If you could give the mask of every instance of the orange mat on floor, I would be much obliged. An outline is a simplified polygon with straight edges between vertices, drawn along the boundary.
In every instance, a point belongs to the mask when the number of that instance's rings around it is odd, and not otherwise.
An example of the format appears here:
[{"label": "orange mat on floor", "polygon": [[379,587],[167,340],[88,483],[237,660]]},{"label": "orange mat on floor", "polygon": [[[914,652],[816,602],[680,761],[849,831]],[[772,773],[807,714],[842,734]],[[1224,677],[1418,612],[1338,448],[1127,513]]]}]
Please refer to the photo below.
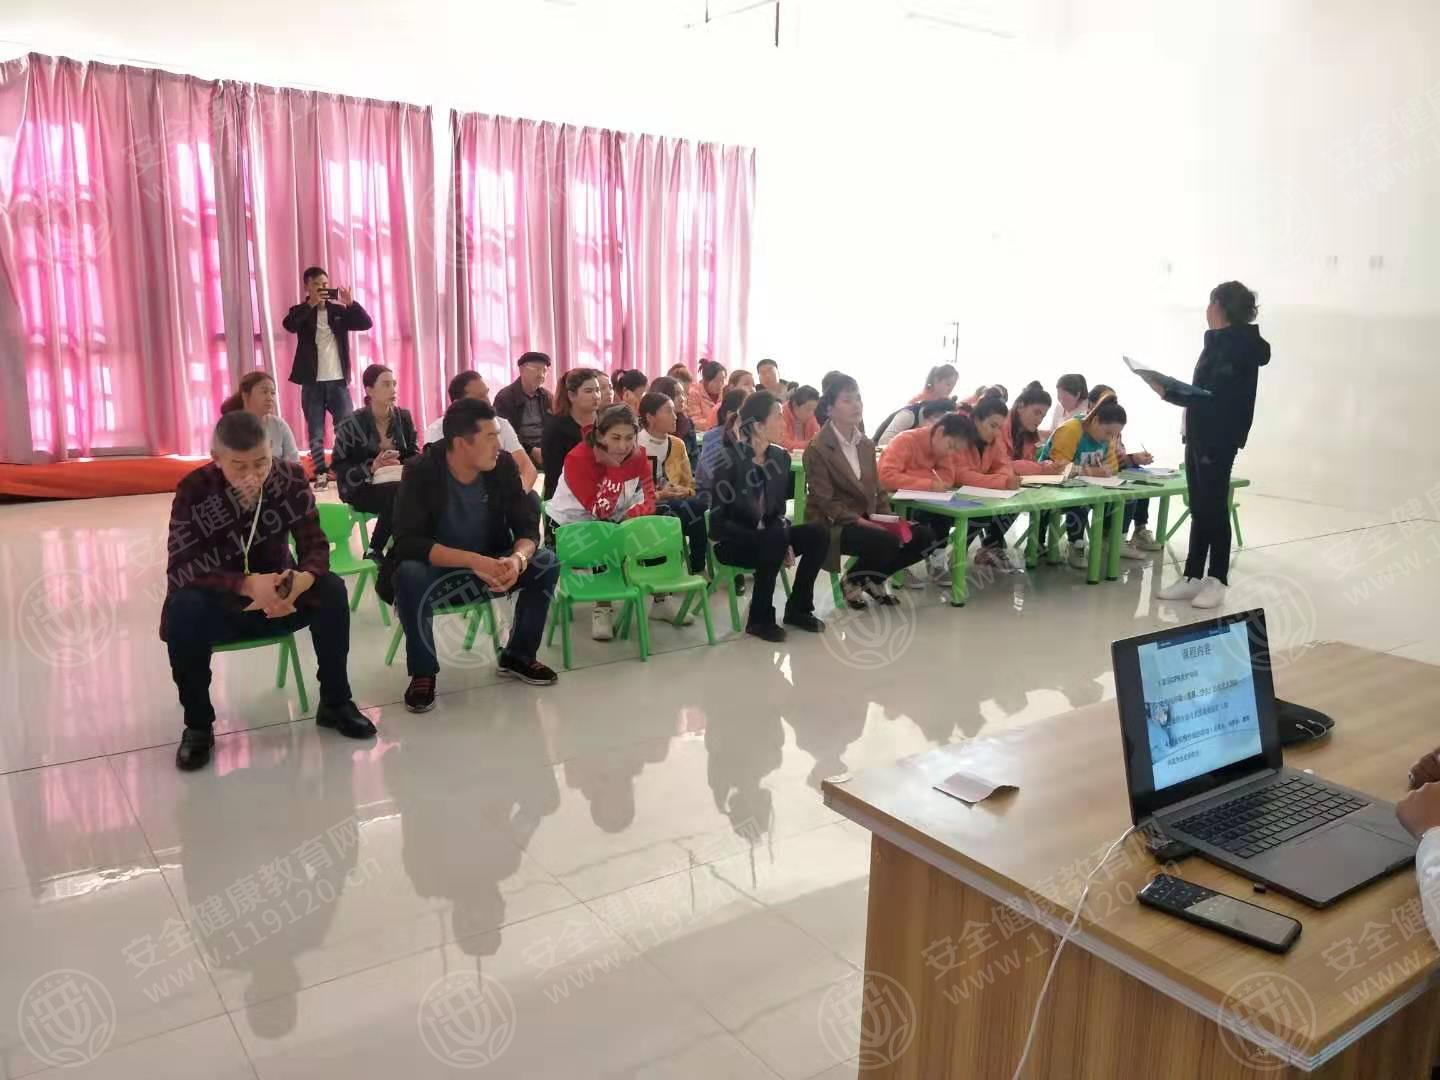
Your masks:
[{"label": "orange mat on floor", "polygon": [[117,458],[35,465],[0,464],[0,495],[52,499],[74,499],[171,492],[185,475],[208,460],[198,458],[154,457],[150,458]]}]

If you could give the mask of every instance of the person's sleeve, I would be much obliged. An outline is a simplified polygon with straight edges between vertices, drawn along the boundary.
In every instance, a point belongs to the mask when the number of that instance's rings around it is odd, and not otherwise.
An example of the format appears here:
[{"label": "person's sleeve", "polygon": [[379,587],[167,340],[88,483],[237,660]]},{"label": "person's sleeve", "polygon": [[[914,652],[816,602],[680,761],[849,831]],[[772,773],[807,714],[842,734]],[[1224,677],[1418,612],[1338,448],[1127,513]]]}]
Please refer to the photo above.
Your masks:
[{"label": "person's sleeve", "polygon": [[1422,902],[1424,918],[1433,939],[1440,944],[1440,828],[1431,828],[1422,837],[1415,859],[1417,882]]},{"label": "person's sleeve", "polygon": [[804,461],[807,489],[807,517],[812,509],[817,516],[833,526],[842,526],[856,521],[860,516],[839,501],[836,496],[832,477],[827,464],[817,451],[813,442],[804,455]]},{"label": "person's sleeve", "polygon": [[513,425],[509,421],[499,416],[497,426],[499,430],[501,449],[508,453],[523,450]]},{"label": "person's sleeve", "polygon": [[1011,467],[1016,474],[1021,476],[1032,475],[1041,475],[1048,474],[1051,470],[1047,468],[1045,464],[1024,458],[1017,458],[1010,462]]},{"label": "person's sleeve", "polygon": [[881,434],[877,444],[882,447],[887,447],[900,434],[911,429],[914,424],[914,417],[912,411],[908,409],[902,409],[894,416]]},{"label": "person's sleeve", "polygon": [[369,315],[359,303],[353,301],[345,307],[342,322],[342,328],[347,331],[367,331],[373,328],[373,321]]},{"label": "person's sleeve", "polygon": [[671,444],[670,455],[667,459],[667,465],[674,459],[676,466],[676,478],[671,483],[680,488],[685,492],[685,497],[695,496],[696,488],[688,454],[683,441],[671,435]]},{"label": "person's sleeve", "polygon": [[344,477],[347,486],[359,487],[369,482],[373,473],[366,440],[352,414],[340,423],[335,432],[335,443],[332,455],[331,470],[337,477]]},{"label": "person's sleeve", "polygon": [[563,463],[564,479],[572,494],[588,514],[598,520],[609,520],[624,486],[606,479],[603,470],[595,460],[593,452],[583,441],[566,456]]},{"label": "person's sleeve", "polygon": [[539,506],[536,500],[530,495],[518,473],[517,468],[517,476],[513,483],[507,483],[509,497],[507,511],[509,529],[515,541],[529,540],[538,546],[540,542]]},{"label": "person's sleeve", "polygon": [[299,464],[300,458],[297,444],[292,430],[283,419],[277,418],[281,428],[281,459],[291,463]]},{"label": "person's sleeve", "polygon": [[435,543],[430,517],[425,506],[419,465],[406,465],[397,494],[392,517],[393,541],[392,553],[397,562],[409,560],[428,562],[430,553]]},{"label": "person's sleeve", "polygon": [[294,540],[298,568],[318,577],[328,572],[330,567],[330,546],[319,521],[318,512],[313,494],[307,483],[298,487],[293,502],[297,512],[295,521],[291,524],[290,531]]},{"label": "person's sleeve", "polygon": [[1049,459],[1064,464],[1068,464],[1074,461],[1076,451],[1078,447],[1080,435],[1080,425],[1067,423],[1058,428],[1049,441]]},{"label": "person's sleeve", "polygon": [[404,445],[400,452],[400,459],[402,463],[416,456],[420,451],[420,441],[414,415],[408,410],[399,410],[398,414],[401,418],[401,429],[404,434]]},{"label": "person's sleeve", "polygon": [[626,517],[630,518],[655,514],[656,498],[652,471],[647,457],[642,449],[637,448],[630,460],[630,479],[638,479],[641,485],[642,501],[627,511]]},{"label": "person's sleeve", "polygon": [[708,404],[698,384],[693,384],[687,393],[687,412],[697,432],[707,432],[712,426],[709,414]]},{"label": "person's sleeve", "polygon": [[1008,489],[1011,475],[1011,470],[988,453],[973,461],[967,460],[956,469],[958,481],[963,485],[995,489]]},{"label": "person's sleeve", "polygon": [[289,333],[298,333],[310,318],[310,313],[314,310],[307,304],[303,303],[291,307],[282,321],[283,328]]},{"label": "person's sleeve", "polygon": [[167,539],[167,581],[170,589],[197,587],[239,593],[244,583],[245,574],[218,570],[220,558],[214,544],[203,541],[205,535],[196,519],[196,506],[183,481],[173,499]]},{"label": "person's sleeve", "polygon": [[881,487],[890,492],[906,489],[917,490],[932,490],[935,477],[930,469],[923,469],[918,465],[909,439],[889,444],[881,454],[878,464],[878,476]]}]

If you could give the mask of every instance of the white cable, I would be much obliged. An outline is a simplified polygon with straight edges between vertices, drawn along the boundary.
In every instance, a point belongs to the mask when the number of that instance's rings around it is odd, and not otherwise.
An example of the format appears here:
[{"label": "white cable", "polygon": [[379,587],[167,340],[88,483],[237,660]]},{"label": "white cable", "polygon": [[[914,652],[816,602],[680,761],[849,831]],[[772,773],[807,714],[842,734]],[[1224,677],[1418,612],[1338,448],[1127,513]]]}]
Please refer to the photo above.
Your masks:
[{"label": "white cable", "polygon": [[1011,1080],[1020,1080],[1023,1073],[1037,1028],[1044,1000],[1057,966],[1062,950],[1073,934],[1079,922],[1094,877],[1118,847],[1138,829],[1133,825],[1112,843],[1100,860],[1087,876],[1072,918],[1056,946],[1052,961],[1040,991],[1020,1059]]}]

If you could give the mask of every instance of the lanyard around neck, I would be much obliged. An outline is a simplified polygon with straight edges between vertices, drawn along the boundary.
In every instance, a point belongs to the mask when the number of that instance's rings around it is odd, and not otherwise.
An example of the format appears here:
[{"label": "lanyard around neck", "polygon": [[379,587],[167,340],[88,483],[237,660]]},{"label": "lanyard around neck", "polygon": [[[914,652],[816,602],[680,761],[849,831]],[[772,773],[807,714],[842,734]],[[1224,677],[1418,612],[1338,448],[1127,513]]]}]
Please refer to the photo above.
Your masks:
[{"label": "lanyard around neck", "polygon": [[263,503],[263,484],[257,498],[257,502],[248,537],[243,545],[243,569],[246,576],[250,575],[249,553],[255,537]]}]

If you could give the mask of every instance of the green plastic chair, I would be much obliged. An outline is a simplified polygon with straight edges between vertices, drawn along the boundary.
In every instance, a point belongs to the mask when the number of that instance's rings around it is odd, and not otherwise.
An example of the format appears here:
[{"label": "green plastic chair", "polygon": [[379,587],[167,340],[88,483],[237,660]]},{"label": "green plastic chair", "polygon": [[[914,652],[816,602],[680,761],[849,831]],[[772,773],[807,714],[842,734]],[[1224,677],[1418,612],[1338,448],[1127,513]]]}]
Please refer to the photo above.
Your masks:
[{"label": "green plastic chair", "polygon": [[557,625],[561,631],[564,668],[572,668],[571,625],[575,603],[621,602],[624,606],[621,637],[628,636],[629,614],[634,613],[641,661],[648,659],[649,649],[648,626],[644,618],[643,593],[625,579],[617,526],[609,522],[576,522],[558,527],[555,534],[556,553],[560,566],[560,577],[550,609],[548,641],[552,644]]},{"label": "green plastic chair", "polygon": [[[491,600],[484,599],[468,603],[438,606],[432,609],[432,618],[454,615],[466,615],[469,621],[462,647],[467,653],[472,649],[480,628],[483,623],[490,638],[495,656],[499,657],[502,651],[497,621]],[[384,660],[385,667],[392,665],[404,635],[403,626],[397,621]]]},{"label": "green plastic chair", "polygon": [[278,646],[280,650],[276,679],[276,689],[282,689],[286,686],[287,666],[293,665],[296,689],[302,712],[309,712],[309,699],[301,669],[295,635],[291,634],[240,641],[213,646],[212,653],[238,652]]},{"label": "green plastic chair", "polygon": [[[710,584],[703,576],[689,573],[681,522],[675,517],[650,515],[628,519],[617,527],[622,554],[625,579],[647,598],[659,594],[684,593],[685,599],[674,621],[674,625],[682,625],[693,604],[699,607],[705,623],[708,643],[715,644],[713,624],[708,602]],[[643,603],[639,609],[643,618]]]},{"label": "green plastic chair", "polygon": [[368,551],[370,547],[370,541],[367,523],[379,517],[376,513],[355,510],[340,504],[334,504],[348,510],[354,528],[358,530],[362,539],[362,551]]},{"label": "green plastic chair", "polygon": [[[355,556],[351,548],[350,539],[354,526],[351,512],[342,504],[322,503],[317,506],[321,526],[330,544],[330,570],[342,579],[352,577],[356,580],[350,599],[351,612],[357,611],[367,583],[373,584],[377,571],[375,564],[368,559]],[[390,626],[389,608],[376,593],[376,598],[384,626]]]}]

